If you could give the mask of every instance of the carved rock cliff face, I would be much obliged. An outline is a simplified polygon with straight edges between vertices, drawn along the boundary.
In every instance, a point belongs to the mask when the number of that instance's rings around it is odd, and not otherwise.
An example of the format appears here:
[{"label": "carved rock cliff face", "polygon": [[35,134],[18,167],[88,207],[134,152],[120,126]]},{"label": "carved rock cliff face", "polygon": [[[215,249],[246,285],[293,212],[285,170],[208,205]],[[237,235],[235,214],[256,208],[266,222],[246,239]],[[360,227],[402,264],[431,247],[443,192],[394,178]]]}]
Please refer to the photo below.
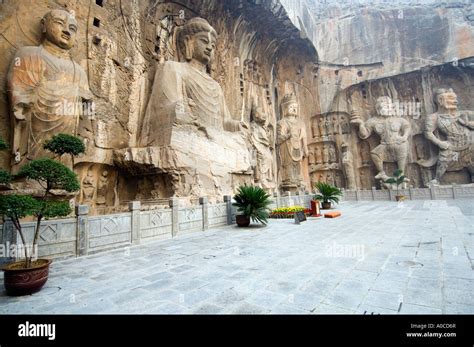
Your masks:
[{"label": "carved rock cliff face", "polygon": [[[433,91],[438,88],[453,88],[458,97],[458,108],[462,110],[473,110],[474,106],[472,99],[473,89],[474,23],[474,7],[472,3],[457,1],[416,1],[401,0],[382,3],[378,1],[339,1],[281,0],[291,20],[314,45],[320,58],[318,67],[319,99],[322,114],[313,117],[313,128],[318,133],[309,149],[314,153],[323,152],[324,147],[335,145],[338,153],[342,152],[341,144],[346,143],[353,157],[352,169],[356,175],[357,188],[369,189],[380,184],[374,177],[377,173],[370,154],[380,143],[380,136],[374,135],[363,141],[354,126],[341,135],[321,136],[327,127],[316,126],[329,119],[350,118],[350,111],[357,111],[365,122],[375,116],[375,100],[381,96],[389,96],[402,108],[403,118],[409,121],[412,131],[409,142],[408,164],[406,170],[412,187],[423,187],[435,176],[436,166],[424,167],[418,164],[420,158],[437,156],[439,150],[427,141],[423,133],[426,116],[434,112]],[[325,163],[321,158],[321,162],[310,166],[312,181],[324,180],[334,183],[333,168],[339,171],[340,163]],[[449,170],[443,177],[442,183],[471,183],[470,171],[466,168],[456,171]],[[391,174],[396,168],[396,162],[388,162],[384,164],[386,173]],[[345,188],[349,186],[345,174]]]},{"label": "carved rock cliff face", "polygon": [[[317,82],[312,72],[317,60],[317,53],[310,41],[300,37],[300,32],[289,19],[283,6],[277,1],[167,1],[109,0],[103,1],[73,0],[21,1],[8,0],[0,2],[0,48],[3,54],[0,58],[0,84],[5,87],[8,68],[16,51],[23,46],[38,46],[42,39],[40,21],[45,13],[54,8],[72,11],[78,23],[77,43],[70,55],[86,72],[96,111],[87,130],[92,135],[87,144],[87,153],[76,161],[75,169],[85,187],[77,202],[92,204],[93,211],[101,213],[125,208],[128,201],[138,199],[145,203],[157,204],[166,203],[169,197],[176,196],[192,202],[200,196],[208,195],[211,201],[221,201],[224,194],[231,194],[242,183],[262,185],[271,192],[279,188],[278,166],[279,162],[276,145],[276,126],[281,117],[280,104],[285,94],[294,93],[300,106],[299,116],[306,125],[314,112],[319,113]],[[141,142],[146,124],[145,117],[154,86],[167,83],[155,79],[157,68],[169,62],[183,62],[184,56],[177,50],[176,31],[195,16],[205,18],[218,34],[212,63],[207,66],[207,73],[211,79],[219,84],[232,121],[245,123],[247,127],[231,134],[212,134],[199,124],[189,128],[185,121],[169,119],[168,128],[158,129],[155,135],[161,145],[149,147]],[[0,135],[7,140],[11,137],[10,106],[5,93],[0,99]],[[268,148],[252,148],[251,130],[259,128]],[[304,186],[310,186],[307,158],[302,162]],[[264,116],[265,121],[260,128],[254,126],[256,109]],[[9,153],[1,153],[0,161],[4,167],[8,167],[12,158]],[[203,110],[204,102],[196,102],[196,109]],[[270,153],[271,158],[262,158],[262,152]],[[258,170],[263,167],[265,171],[263,176]],[[216,104],[216,100],[207,100],[211,104]],[[164,114],[155,114],[159,119]]]},{"label": "carved rock cliff face", "polygon": [[[16,51],[25,46],[37,46],[41,41],[40,19],[51,9],[63,9],[73,12],[78,24],[77,44],[71,51],[71,58],[81,66],[87,75],[96,111],[88,126],[87,153],[76,161],[75,169],[84,187],[77,202],[91,204],[92,210],[101,213],[125,209],[128,201],[140,200],[145,204],[163,204],[174,195],[192,203],[205,194],[213,201],[219,201],[242,183],[261,185],[270,192],[283,191],[276,125],[282,120],[281,102],[286,95],[295,94],[298,105],[298,116],[306,128],[308,151],[301,159],[302,184],[296,188],[310,190],[315,181],[325,181],[340,187],[369,189],[381,184],[373,177],[377,174],[370,153],[380,142],[380,137],[374,134],[364,141],[351,123],[351,111],[356,111],[365,122],[375,116],[375,100],[380,96],[388,96],[408,107],[403,117],[409,121],[412,132],[409,141],[407,172],[412,187],[422,187],[433,178],[437,166],[420,166],[418,162],[438,154],[438,149],[427,142],[423,134],[424,119],[435,110],[432,97],[434,88],[452,87],[458,95],[460,109],[473,110],[474,7],[463,2],[412,1],[404,0],[387,3],[373,0],[357,1],[275,0],[229,1],[207,0],[198,1],[114,0],[95,1],[83,0],[0,0],[0,84],[5,90],[8,69]],[[183,63],[186,59],[177,45],[177,30],[194,17],[205,18],[217,33],[213,58],[205,72],[207,78],[219,84],[231,121],[248,125],[240,131],[213,136],[200,124],[189,125],[188,109],[183,106],[184,119],[164,118],[165,114],[155,114],[161,127],[151,133],[158,141],[156,146],[141,141],[148,129],[146,115],[154,86],[168,83],[155,78],[162,67],[170,63]],[[0,136],[9,140],[12,134],[11,111],[6,92],[0,95]],[[441,183],[471,183],[468,169],[447,172]],[[1,152],[0,165],[10,167],[11,153]],[[389,159],[385,164],[385,171],[391,175],[397,164]],[[206,104],[199,100],[194,107],[202,112]],[[224,105],[223,101],[209,100],[212,105]]]},{"label": "carved rock cliff face", "polygon": [[[417,70],[423,67],[455,61],[474,56],[474,5],[460,1],[439,1],[431,0],[421,1],[403,0],[384,2],[370,0],[356,1],[344,1],[282,0],[282,4],[286,8],[293,23],[304,32],[313,43],[318,53],[322,70],[331,70],[321,83],[329,89],[320,94],[323,111],[327,111],[330,106],[330,101],[336,92],[333,85],[339,82],[341,88],[363,81],[392,76]],[[334,74],[338,70],[338,77]]]}]

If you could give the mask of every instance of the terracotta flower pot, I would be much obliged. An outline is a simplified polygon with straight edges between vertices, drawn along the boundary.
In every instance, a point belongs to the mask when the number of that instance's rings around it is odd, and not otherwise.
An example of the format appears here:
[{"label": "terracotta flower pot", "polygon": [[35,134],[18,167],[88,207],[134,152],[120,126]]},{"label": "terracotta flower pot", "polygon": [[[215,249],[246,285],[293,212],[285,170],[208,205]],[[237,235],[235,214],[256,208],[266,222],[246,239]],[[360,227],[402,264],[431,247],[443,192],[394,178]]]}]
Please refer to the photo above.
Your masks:
[{"label": "terracotta flower pot", "polygon": [[396,195],[395,198],[397,202],[402,201],[406,200],[405,199],[405,196],[403,195]]},{"label": "terracotta flower pot", "polygon": [[250,217],[248,217],[244,215],[236,215],[236,222],[239,227],[248,227],[250,223]]},{"label": "terracotta flower pot", "polygon": [[47,281],[49,272],[49,267],[52,261],[48,259],[39,259],[32,262],[32,267],[28,268],[23,268],[24,261],[19,261],[5,265],[2,269],[4,272],[4,283],[7,295],[16,296],[32,294],[39,291]]}]

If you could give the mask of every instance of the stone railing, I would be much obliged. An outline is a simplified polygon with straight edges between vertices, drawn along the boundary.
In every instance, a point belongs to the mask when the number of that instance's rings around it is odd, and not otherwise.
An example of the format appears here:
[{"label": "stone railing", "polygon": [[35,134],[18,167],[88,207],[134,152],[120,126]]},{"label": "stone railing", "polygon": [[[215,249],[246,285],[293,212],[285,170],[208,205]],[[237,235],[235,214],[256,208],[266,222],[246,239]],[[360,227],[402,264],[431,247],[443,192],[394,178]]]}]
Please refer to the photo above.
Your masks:
[{"label": "stone railing", "polygon": [[[439,186],[428,188],[420,188],[400,189],[399,193],[409,200],[448,200],[453,199],[474,198],[474,185],[453,185],[451,186]],[[343,190],[343,200],[348,201],[394,201],[397,194],[397,190],[377,190],[374,188],[371,190]]]},{"label": "stone railing", "polygon": [[[46,256],[54,258],[65,258],[75,256],[81,256],[155,240],[172,238],[178,235],[205,230],[209,228],[232,223],[232,215],[231,197],[226,195],[224,203],[208,204],[207,198],[201,198],[197,206],[181,207],[177,198],[170,199],[168,208],[141,211],[141,202],[137,201],[129,202],[129,212],[96,216],[89,216],[89,207],[85,205],[75,206],[75,218],[46,220],[42,223],[38,250],[39,256]],[[20,245],[20,240],[11,222],[7,222],[0,226],[0,243],[4,251],[0,256],[0,263],[4,263],[13,259],[12,252],[8,250],[12,245]],[[32,241],[35,223],[29,222],[21,224],[27,238],[27,243]]]},{"label": "stone railing", "polygon": [[[236,208],[232,206],[232,196],[224,196],[224,203],[209,204],[208,199],[204,197],[199,199],[199,205],[187,206],[180,206],[179,199],[175,198],[170,199],[168,208],[141,210],[141,204],[138,200],[130,202],[128,212],[95,216],[89,215],[89,207],[85,205],[76,206],[74,218],[47,220],[42,222],[38,252],[41,257],[64,258],[87,255],[118,248],[164,239],[169,239],[177,236],[235,223]],[[0,226],[0,244],[4,251],[0,256],[0,263],[12,261],[15,257],[5,253],[10,246],[21,244],[20,239],[15,231],[12,223],[8,221]],[[310,206],[311,195],[280,196],[275,193],[270,209],[286,206],[302,205],[306,207]],[[35,226],[33,222],[21,223],[28,242],[31,243]]]}]

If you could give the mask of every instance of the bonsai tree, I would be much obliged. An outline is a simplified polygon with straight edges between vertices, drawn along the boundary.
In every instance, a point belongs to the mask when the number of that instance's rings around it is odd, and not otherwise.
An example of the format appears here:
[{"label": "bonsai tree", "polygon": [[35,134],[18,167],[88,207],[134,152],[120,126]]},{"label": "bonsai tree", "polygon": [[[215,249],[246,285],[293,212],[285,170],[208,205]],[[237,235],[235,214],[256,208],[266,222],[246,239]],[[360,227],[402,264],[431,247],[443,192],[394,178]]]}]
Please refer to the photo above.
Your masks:
[{"label": "bonsai tree", "polygon": [[266,225],[270,210],[268,206],[271,204],[270,195],[261,188],[256,186],[250,186],[244,185],[239,187],[237,193],[234,197],[235,202],[232,205],[237,207],[237,211],[247,219],[248,219],[248,223],[244,223],[246,227],[250,223],[250,219],[263,224]]},{"label": "bonsai tree", "polygon": [[[68,216],[71,212],[71,208],[68,201],[60,201],[52,194],[52,190],[57,189],[61,189],[67,192],[76,192],[81,188],[76,174],[70,169],[61,163],[49,158],[42,159],[34,160],[22,167],[16,177],[36,181],[43,190],[42,194],[38,197],[33,197],[29,195],[0,195],[0,214],[10,219],[19,234],[25,250],[25,260],[24,267],[29,269],[32,265],[32,260],[35,254],[28,254],[28,249],[25,236],[20,221],[23,217],[34,216],[36,220],[36,225],[34,231],[32,250],[36,249],[38,242],[43,218],[50,218]],[[57,144],[62,141],[53,139],[47,143],[53,148],[57,148],[55,153],[70,154],[72,158],[78,150],[78,146],[73,146],[65,145],[61,150]],[[10,174],[5,171],[0,172],[0,179],[4,183],[10,182],[11,178]],[[67,135],[68,139],[65,143],[78,145],[78,141],[72,140],[73,136]],[[64,139],[67,137],[59,137],[59,139]],[[80,139],[76,138],[83,145]]]},{"label": "bonsai tree", "polygon": [[339,199],[342,195],[342,191],[338,188],[329,184],[322,182],[317,182],[314,187],[317,189],[318,193],[313,196],[313,200],[318,200],[322,202],[322,208],[327,208],[325,209],[331,208],[331,203],[339,203]]},{"label": "bonsai tree", "polygon": [[80,138],[67,134],[61,133],[53,136],[50,140],[46,141],[43,148],[55,154],[56,154],[60,157],[65,154],[71,155],[72,167],[74,167],[74,157],[86,152],[85,151],[85,146],[83,142]]},{"label": "bonsai tree", "polygon": [[28,249],[24,233],[20,221],[24,217],[35,215],[39,209],[39,202],[31,196],[11,195],[0,195],[0,214],[11,220],[16,230],[19,234],[24,247],[25,259],[24,267],[26,268],[30,267],[33,255],[28,253]]},{"label": "bonsai tree", "polygon": [[25,250],[25,268],[31,267],[34,254],[27,254],[27,249],[26,240],[21,225],[20,220],[27,216],[35,216],[36,222],[32,246],[33,250],[37,248],[43,218],[50,218],[68,216],[71,212],[71,208],[68,201],[52,200],[54,196],[50,193],[54,189],[62,189],[68,192],[74,192],[79,190],[80,186],[75,173],[62,164],[49,158],[45,158],[32,161],[21,168],[17,176],[36,181],[43,189],[43,195],[35,198],[28,195],[23,196],[17,195],[4,195],[0,196],[0,213],[11,219],[16,229],[19,234]]},{"label": "bonsai tree", "polygon": [[401,199],[399,198],[403,199],[403,196],[400,196],[399,191],[400,185],[402,185],[406,180],[406,176],[403,175],[403,171],[398,169],[394,172],[393,177],[391,177],[386,180],[385,179],[385,183],[390,184],[396,184],[397,196],[397,201]]}]

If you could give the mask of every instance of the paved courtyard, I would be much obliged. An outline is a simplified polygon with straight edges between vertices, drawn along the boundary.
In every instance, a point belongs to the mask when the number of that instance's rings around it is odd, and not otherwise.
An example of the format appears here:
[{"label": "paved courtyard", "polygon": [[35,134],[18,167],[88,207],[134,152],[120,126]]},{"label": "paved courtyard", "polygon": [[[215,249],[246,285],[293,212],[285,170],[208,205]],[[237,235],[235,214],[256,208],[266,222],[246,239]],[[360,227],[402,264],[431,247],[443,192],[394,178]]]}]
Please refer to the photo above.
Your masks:
[{"label": "paved courtyard", "polygon": [[296,226],[292,220],[272,220],[267,227],[256,226],[245,229],[230,226],[178,237],[172,240],[160,241],[85,257],[53,262],[49,280],[41,292],[30,296],[13,298],[0,291],[0,314],[28,313],[39,314],[125,313],[176,314],[189,313],[212,314],[228,313],[241,314],[265,313],[278,314],[437,314],[474,313],[474,200],[458,200],[454,201],[409,201],[399,205],[394,202],[344,202],[337,207],[344,215],[336,219],[313,219]]}]

